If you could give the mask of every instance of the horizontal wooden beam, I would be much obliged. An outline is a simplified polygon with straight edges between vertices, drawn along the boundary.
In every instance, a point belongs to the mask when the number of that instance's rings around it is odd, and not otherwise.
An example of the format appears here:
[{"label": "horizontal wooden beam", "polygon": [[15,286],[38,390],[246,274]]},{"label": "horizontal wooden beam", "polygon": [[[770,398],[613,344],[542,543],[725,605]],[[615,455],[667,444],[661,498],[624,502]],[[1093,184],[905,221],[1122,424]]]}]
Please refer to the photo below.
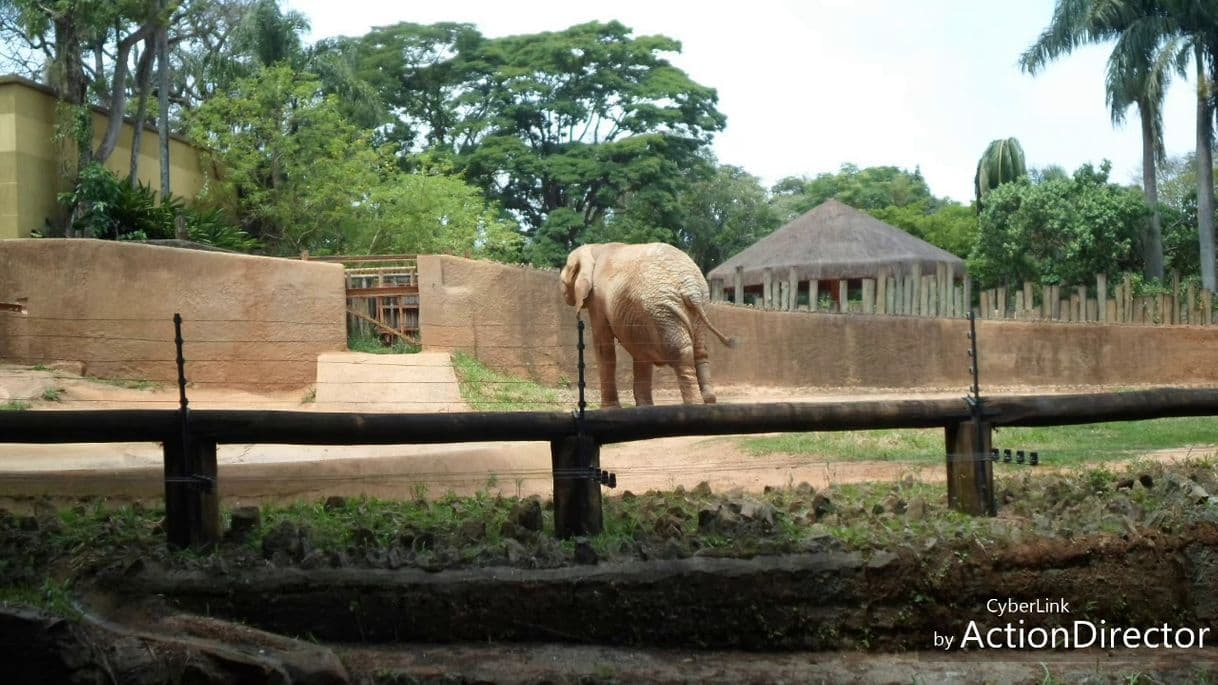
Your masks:
[{"label": "horizontal wooden beam", "polygon": [[[268,443],[337,445],[458,443],[476,441],[550,441],[575,434],[576,422],[571,414],[560,412],[464,412],[433,414],[350,413],[230,410],[192,410],[192,431],[221,444]],[[846,402],[679,405],[587,411],[582,431],[602,444],[685,435],[720,435],[804,431],[827,431],[945,427],[971,418],[963,399],[866,400]],[[995,396],[985,398],[985,416],[993,425],[1038,426],[1137,420],[1169,417],[1218,415],[1218,390],[1167,388],[1119,393],[1025,396]],[[0,411],[0,443],[159,442],[176,435],[181,426],[177,409],[156,410]]]},{"label": "horizontal wooden beam", "polygon": [[346,298],[358,298],[389,297],[413,294],[418,294],[419,290],[418,286],[374,286],[368,287],[346,288]]}]

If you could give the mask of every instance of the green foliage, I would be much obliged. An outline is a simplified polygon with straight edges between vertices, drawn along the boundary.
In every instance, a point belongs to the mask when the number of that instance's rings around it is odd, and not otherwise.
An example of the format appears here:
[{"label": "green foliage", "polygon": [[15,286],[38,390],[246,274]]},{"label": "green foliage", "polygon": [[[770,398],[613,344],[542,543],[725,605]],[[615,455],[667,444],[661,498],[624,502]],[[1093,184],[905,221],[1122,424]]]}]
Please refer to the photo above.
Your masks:
[{"label": "green foliage", "polygon": [[662,56],[680,50],[680,43],[661,36],[633,37],[630,29],[617,22],[594,22],[555,32],[487,39],[467,24],[402,25],[376,29],[358,41],[335,41],[332,48],[354,52],[355,72],[375,84],[383,100],[398,116],[387,134],[415,151],[423,144],[451,153],[455,168],[489,199],[517,218],[529,241],[524,254],[536,264],[556,264],[594,231],[602,239],[662,239],[674,243],[680,223],[677,198],[682,186],[682,171],[694,162],[694,155],[724,123],[713,90],[697,84]]},{"label": "green foliage", "polygon": [[683,216],[678,233],[678,244],[705,272],[766,236],[779,226],[779,219],[758,179],[739,167],[722,165],[714,168],[713,175],[695,180],[680,196],[680,211]]},{"label": "green foliage", "polygon": [[867,211],[876,218],[911,234],[962,258],[967,258],[976,240],[978,221],[977,215],[972,208],[954,202],[945,202],[936,207],[932,207],[923,201],[903,206],[890,206]]},{"label": "green foliage", "polygon": [[1070,180],[1054,180],[1033,184],[1024,179],[1004,184],[990,192],[979,218],[978,239],[969,259],[969,271],[978,278],[982,287],[1028,281],[1050,284],[1088,283],[1097,273],[1113,274],[1138,270],[1139,258],[1135,250],[1138,238],[1142,234],[1148,212],[1140,192],[1108,183],[1109,163],[1105,161],[1098,171],[1088,163],[1079,168]]},{"label": "green foliage", "polygon": [[357,352],[380,354],[397,354],[416,353],[420,351],[421,347],[403,342],[401,339],[395,337],[391,345],[385,345],[376,335],[349,335],[348,340],[348,349]]},{"label": "green foliage", "polygon": [[[999,429],[993,438],[995,446],[1018,445],[1038,450],[1044,463],[1058,466],[1073,465],[1137,457],[1156,450],[1215,444],[1216,440],[1211,419],[1187,417],[1124,422],[1045,427],[1012,427]],[[859,432],[791,433],[777,436],[741,439],[741,447],[755,455],[774,454],[812,455],[818,458],[838,461],[867,460],[902,461],[932,463],[943,459],[943,434],[941,429],[896,429]]]},{"label": "green foliage", "polygon": [[844,164],[837,173],[823,173],[812,179],[792,177],[782,179],[772,189],[775,207],[781,221],[788,221],[823,203],[827,199],[834,198],[857,209],[868,211],[892,207],[919,205],[933,209],[937,203],[918,168],[911,172],[892,166],[882,166],[860,169],[852,164]]},{"label": "green foliage", "polygon": [[978,162],[974,183],[976,203],[979,209],[983,207],[985,197],[993,190],[1002,184],[1027,177],[1027,173],[1024,152],[1018,140],[1014,138],[993,140],[987,147]]},{"label": "green foliage", "polygon": [[73,226],[82,236],[102,239],[129,240],[172,239],[176,236],[175,217],[180,214],[185,218],[190,239],[196,242],[232,250],[248,252],[260,247],[258,243],[226,220],[219,208],[201,209],[187,207],[181,198],[172,197],[163,202],[149,184],[139,183],[134,187],[100,164],[94,163],[82,170],[78,183],[72,191],[60,195],[59,200],[76,219]]},{"label": "green foliage", "polygon": [[453,367],[459,382],[461,395],[474,411],[558,411],[562,409],[557,392],[535,383],[496,372],[489,369],[474,357],[463,353],[453,355]]},{"label": "green foliage", "polygon": [[26,402],[18,400],[8,400],[0,404],[0,411],[24,411],[30,409],[30,404]]},{"label": "green foliage", "polygon": [[462,252],[506,258],[515,255],[520,240],[511,224],[499,218],[498,212],[460,179],[431,171],[415,174],[402,173],[395,164],[393,146],[374,147],[371,134],[346,119],[337,98],[323,94],[321,83],[311,75],[277,64],[236,82],[231,92],[211,98],[191,118],[191,134],[215,152],[226,172],[210,182],[205,197],[240,217],[243,227],[279,253],[295,253],[305,249],[317,254],[378,251],[425,252]]}]

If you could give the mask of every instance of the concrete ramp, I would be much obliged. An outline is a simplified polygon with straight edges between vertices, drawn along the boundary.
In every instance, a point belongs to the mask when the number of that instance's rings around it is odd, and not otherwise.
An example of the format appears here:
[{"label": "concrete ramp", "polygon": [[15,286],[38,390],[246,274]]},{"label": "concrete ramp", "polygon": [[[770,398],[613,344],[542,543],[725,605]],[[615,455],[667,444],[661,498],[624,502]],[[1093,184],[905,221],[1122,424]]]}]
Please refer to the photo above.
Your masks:
[{"label": "concrete ramp", "polygon": [[317,365],[316,397],[312,407],[318,411],[365,412],[466,412],[467,408],[461,397],[449,353],[377,354],[349,352],[319,354]]}]

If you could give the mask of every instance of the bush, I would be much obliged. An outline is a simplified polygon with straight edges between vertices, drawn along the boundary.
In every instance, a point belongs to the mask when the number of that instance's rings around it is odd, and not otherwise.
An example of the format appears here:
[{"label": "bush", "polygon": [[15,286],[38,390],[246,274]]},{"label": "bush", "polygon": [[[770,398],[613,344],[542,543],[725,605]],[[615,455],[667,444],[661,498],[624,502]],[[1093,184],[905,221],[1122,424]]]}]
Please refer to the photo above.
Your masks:
[{"label": "bush", "polygon": [[149,184],[139,183],[134,187],[100,164],[94,163],[83,169],[76,187],[70,192],[60,194],[58,200],[71,212],[73,229],[85,237],[115,240],[136,240],[169,239],[176,237],[175,221],[178,214],[184,215],[190,240],[227,249],[247,252],[259,247],[259,243],[228,221],[220,209],[199,209],[187,207],[182,199],[174,196],[159,202],[156,191]]}]

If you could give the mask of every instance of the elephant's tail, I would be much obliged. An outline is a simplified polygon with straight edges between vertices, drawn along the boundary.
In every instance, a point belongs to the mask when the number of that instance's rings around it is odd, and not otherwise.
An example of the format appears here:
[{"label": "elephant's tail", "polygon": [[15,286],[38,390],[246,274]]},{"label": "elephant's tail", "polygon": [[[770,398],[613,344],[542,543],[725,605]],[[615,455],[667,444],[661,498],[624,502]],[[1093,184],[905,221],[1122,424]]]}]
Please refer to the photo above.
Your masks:
[{"label": "elephant's tail", "polygon": [[701,303],[694,300],[686,294],[685,300],[688,307],[696,314],[712,333],[714,333],[723,344],[730,348],[735,348],[738,342],[733,338],[727,337],[710,322]]}]

